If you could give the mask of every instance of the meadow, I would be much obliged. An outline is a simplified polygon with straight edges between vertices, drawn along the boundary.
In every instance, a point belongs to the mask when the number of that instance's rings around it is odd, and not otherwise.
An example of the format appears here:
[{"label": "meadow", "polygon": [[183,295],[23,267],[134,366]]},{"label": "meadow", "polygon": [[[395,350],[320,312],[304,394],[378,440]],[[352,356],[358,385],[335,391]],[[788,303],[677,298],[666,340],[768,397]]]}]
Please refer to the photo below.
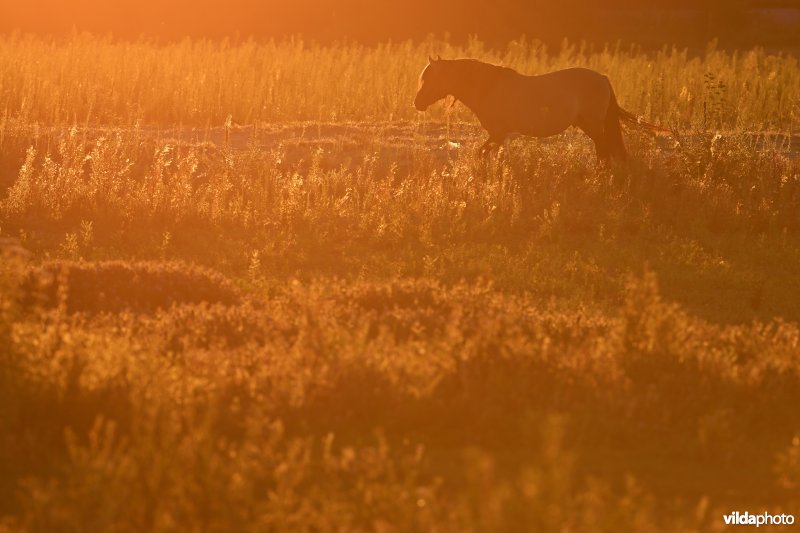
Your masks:
[{"label": "meadow", "polygon": [[[711,531],[724,529],[723,513],[797,513],[800,508],[800,240],[800,71],[797,57],[754,50],[730,52],[711,44],[701,53],[565,43],[556,51],[522,39],[497,50],[475,40],[321,45],[298,38],[277,42],[189,40],[171,44],[77,35],[65,40],[7,34],[0,43],[0,531]],[[501,62],[529,74],[582,64],[608,74],[623,107],[673,131],[672,136],[626,131],[630,161],[599,168],[589,139],[572,131],[547,140],[514,139],[494,158],[476,156],[484,133],[461,104],[418,113],[410,106],[428,53]]]}]

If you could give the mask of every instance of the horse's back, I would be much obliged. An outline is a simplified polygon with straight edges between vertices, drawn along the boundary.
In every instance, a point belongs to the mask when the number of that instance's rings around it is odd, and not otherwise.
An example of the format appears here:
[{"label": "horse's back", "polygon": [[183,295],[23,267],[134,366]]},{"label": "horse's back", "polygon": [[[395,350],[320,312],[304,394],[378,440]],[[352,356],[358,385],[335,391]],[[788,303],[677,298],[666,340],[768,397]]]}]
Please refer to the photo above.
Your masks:
[{"label": "horse's back", "polygon": [[532,95],[541,101],[547,101],[562,106],[563,113],[566,121],[566,115],[575,115],[569,119],[576,125],[575,121],[586,119],[599,120],[605,117],[611,96],[611,87],[608,78],[599,72],[586,68],[574,67],[540,75],[528,77]]},{"label": "horse's back", "polygon": [[599,93],[603,95],[607,95],[609,84],[608,78],[604,75],[588,68],[576,67],[533,76],[526,76],[531,87],[536,87],[541,91],[548,91],[554,94],[563,94],[589,96]]},{"label": "horse's back", "polygon": [[568,127],[579,124],[583,117],[602,118],[606,112],[609,96],[609,86],[607,78],[601,74],[587,68],[570,68],[540,75],[530,76],[516,73],[506,76],[503,83],[498,84],[493,100],[497,103],[498,109],[503,115],[514,116],[514,130],[529,135],[544,137],[559,133]]}]

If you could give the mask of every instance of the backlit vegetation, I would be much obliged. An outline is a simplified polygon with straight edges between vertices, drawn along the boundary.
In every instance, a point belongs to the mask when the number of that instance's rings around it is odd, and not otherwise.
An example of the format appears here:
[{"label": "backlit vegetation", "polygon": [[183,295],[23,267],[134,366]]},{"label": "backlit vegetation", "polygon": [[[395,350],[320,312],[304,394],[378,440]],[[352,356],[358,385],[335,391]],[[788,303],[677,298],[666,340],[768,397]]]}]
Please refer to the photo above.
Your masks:
[{"label": "backlit vegetation", "polygon": [[[429,531],[700,531],[720,527],[724,511],[797,512],[800,477],[800,165],[790,141],[800,113],[800,72],[795,58],[754,51],[729,54],[712,48],[698,58],[672,49],[654,53],[617,48],[592,51],[573,46],[548,53],[536,44],[514,43],[503,50],[487,50],[480,42],[319,46],[301,42],[223,44],[194,41],[162,46],[80,36],[62,43],[17,36],[0,39],[0,320],[0,529],[44,531],[186,530]],[[545,141],[513,140],[496,159],[475,157],[482,134],[463,107],[418,116],[409,105],[427,52],[500,61],[532,73],[580,63],[608,73],[624,106],[675,129],[677,140],[629,133],[630,163],[597,169],[589,140],[573,132]]]},{"label": "backlit vegetation", "polygon": [[[549,51],[541,44],[519,40],[502,50],[489,49],[477,39],[461,45],[435,40],[416,44],[408,42],[367,47],[355,43],[324,47],[298,39],[268,43],[187,40],[176,44],[159,45],[148,42],[120,42],[78,34],[63,41],[20,36],[0,36],[0,74],[3,80],[0,107],[6,121],[46,125],[98,124],[184,126],[220,125],[229,116],[243,125],[266,121],[378,121],[419,118],[409,102],[428,53],[437,53],[445,57],[474,57],[505,64],[529,75],[582,64],[610,76],[622,106],[669,124],[732,128],[789,128],[799,120],[800,73],[796,56],[768,54],[760,49],[727,54],[711,44],[703,54],[691,54],[684,49],[665,47],[661,51],[645,53],[635,47],[616,45],[602,48],[571,44]],[[455,115],[463,120],[470,115],[462,110]]]}]

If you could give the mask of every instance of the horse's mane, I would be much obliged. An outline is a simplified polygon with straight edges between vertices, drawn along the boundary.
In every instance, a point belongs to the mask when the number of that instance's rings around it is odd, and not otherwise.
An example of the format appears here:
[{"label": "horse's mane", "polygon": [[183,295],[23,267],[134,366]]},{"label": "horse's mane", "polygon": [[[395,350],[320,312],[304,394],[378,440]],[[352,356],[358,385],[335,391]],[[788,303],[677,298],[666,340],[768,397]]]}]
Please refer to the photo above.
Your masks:
[{"label": "horse's mane", "polygon": [[460,100],[475,111],[475,106],[480,104],[483,99],[482,95],[488,87],[502,79],[519,76],[516,71],[508,67],[496,65],[469,58],[449,60],[448,63],[452,81],[458,85],[459,93],[453,93],[457,100]]},{"label": "horse's mane", "polygon": [[457,68],[466,67],[475,72],[490,74],[519,74],[513,68],[508,67],[485,62],[471,58],[464,58],[451,60],[452,64],[457,65]]}]

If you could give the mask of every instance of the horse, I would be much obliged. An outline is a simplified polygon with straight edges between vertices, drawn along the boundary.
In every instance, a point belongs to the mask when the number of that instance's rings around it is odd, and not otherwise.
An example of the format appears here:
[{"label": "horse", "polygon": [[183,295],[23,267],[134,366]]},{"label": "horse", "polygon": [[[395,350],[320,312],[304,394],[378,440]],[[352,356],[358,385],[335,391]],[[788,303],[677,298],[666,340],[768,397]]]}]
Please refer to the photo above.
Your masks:
[{"label": "horse", "polygon": [[477,117],[489,137],[479,150],[482,155],[495,146],[501,145],[509,135],[514,133],[541,138],[559,134],[571,126],[577,126],[594,141],[598,162],[606,162],[612,159],[625,160],[627,155],[620,125],[621,121],[656,131],[666,131],[657,126],[643,121],[620,107],[609,79],[604,75],[586,68],[570,68],[540,75],[524,75],[510,68],[487,63],[472,59],[458,59],[450,60],[430,57],[419,79],[419,89],[414,100],[414,107],[419,111],[424,111],[433,104],[449,95],[466,105]]}]

